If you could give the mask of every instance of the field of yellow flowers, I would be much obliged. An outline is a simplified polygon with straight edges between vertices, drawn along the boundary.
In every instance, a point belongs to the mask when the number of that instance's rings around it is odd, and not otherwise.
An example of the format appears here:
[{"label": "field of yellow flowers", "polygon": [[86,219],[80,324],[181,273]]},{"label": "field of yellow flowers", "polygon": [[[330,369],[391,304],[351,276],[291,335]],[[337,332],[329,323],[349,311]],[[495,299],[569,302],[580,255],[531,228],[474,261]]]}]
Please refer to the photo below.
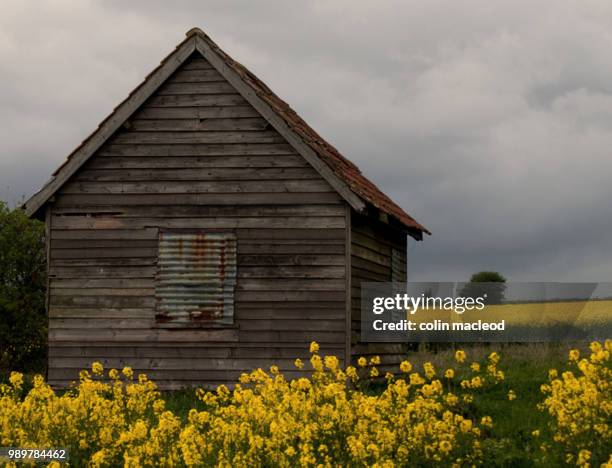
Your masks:
[{"label": "field of yellow flowers", "polygon": [[[99,363],[81,372],[79,384],[59,395],[38,375],[29,384],[20,373],[11,373],[10,382],[0,386],[0,446],[34,448],[60,447],[69,450],[71,466],[216,466],[229,467],[274,466],[463,466],[503,464],[508,441],[495,435],[498,415],[484,414],[481,409],[513,405],[525,406],[520,392],[510,386],[500,362],[500,354],[495,351],[476,361],[464,349],[454,352],[454,365],[440,368],[430,361],[417,365],[405,360],[395,374],[378,375],[379,358],[360,358],[355,367],[340,368],[337,357],[320,355],[318,345],[312,342],[310,363],[296,360],[295,366],[312,371],[301,378],[288,382],[276,367],[244,374],[232,390],[222,385],[214,392],[197,391],[197,403],[185,413],[170,410],[170,402],[145,375],[134,376],[131,368],[104,370]],[[612,341],[591,344],[588,356],[575,349],[569,351],[568,370],[550,370],[548,380],[541,383],[539,404],[527,410],[541,413],[547,423],[521,436],[523,444],[530,447],[529,463],[535,466],[612,466],[612,369],[611,365]],[[504,395],[498,401],[489,395]]]}]

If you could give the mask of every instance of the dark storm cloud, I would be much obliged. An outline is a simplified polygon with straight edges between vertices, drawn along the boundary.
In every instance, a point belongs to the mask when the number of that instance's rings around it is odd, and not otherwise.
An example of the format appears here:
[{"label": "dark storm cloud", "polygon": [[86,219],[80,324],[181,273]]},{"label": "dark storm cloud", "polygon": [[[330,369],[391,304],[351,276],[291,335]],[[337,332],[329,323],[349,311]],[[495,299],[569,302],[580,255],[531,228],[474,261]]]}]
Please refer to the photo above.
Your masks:
[{"label": "dark storm cloud", "polygon": [[607,2],[449,2],[316,2],[88,1],[5,2],[0,20],[0,118],[0,195],[12,202],[35,191],[62,160],[193,26],[200,26],[232,55],[255,72],[412,215],[435,233],[424,242],[410,244],[410,270],[413,279],[462,280],[479,269],[497,269],[514,280],[547,280],[598,281],[612,280],[612,157],[612,6]]}]

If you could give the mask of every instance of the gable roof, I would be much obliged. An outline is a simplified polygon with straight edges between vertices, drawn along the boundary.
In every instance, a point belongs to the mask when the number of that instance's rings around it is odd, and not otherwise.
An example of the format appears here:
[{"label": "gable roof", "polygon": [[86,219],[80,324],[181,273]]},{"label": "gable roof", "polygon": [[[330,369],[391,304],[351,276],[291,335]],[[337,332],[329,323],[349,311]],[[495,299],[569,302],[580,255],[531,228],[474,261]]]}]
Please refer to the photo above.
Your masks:
[{"label": "gable roof", "polygon": [[358,213],[367,213],[369,205],[387,215],[414,237],[420,240],[423,232],[430,234],[428,230],[410,216],[361,173],[358,167],[343,156],[304,121],[286,102],[281,99],[251,72],[224,52],[201,29],[195,28],[187,32],[186,37],[145,79],[125,100],[118,105],[108,117],[99,124],[98,128],[79,145],[56,171],[42,189],[25,202],[24,207],[29,216],[40,215],[41,209],[57,191],[95,152],[166,80],[170,75],[196,51],[206,58],[213,66],[319,173]]}]

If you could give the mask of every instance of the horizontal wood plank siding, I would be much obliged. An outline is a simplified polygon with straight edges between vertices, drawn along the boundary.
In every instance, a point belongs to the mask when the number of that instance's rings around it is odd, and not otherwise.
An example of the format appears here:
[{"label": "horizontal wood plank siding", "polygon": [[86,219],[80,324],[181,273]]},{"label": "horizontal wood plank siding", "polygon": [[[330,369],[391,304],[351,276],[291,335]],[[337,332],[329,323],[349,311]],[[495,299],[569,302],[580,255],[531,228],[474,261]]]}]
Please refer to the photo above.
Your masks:
[{"label": "horizontal wood plank siding", "polygon": [[[79,370],[98,360],[108,367],[132,366],[137,372],[146,372],[164,388],[234,382],[241,372],[275,363],[298,376],[292,363],[295,357],[307,358],[310,341],[320,341],[323,351],[343,358],[346,338],[346,204],[332,187],[202,58],[193,58],[183,65],[96,153],[58,192],[51,207],[49,337],[49,380],[60,387],[77,378]],[[237,235],[238,261],[234,327],[216,329],[164,329],[155,327],[155,281],[159,230],[164,228],[230,230]]]},{"label": "horizontal wood plank siding", "polygon": [[401,264],[396,267],[400,273],[398,281],[406,281],[407,247],[407,239],[405,234],[396,230],[374,218],[365,217],[352,213],[351,220],[351,340],[352,347],[351,352],[353,361],[360,356],[372,356],[377,355],[381,357],[381,371],[397,372],[397,366],[405,355],[406,349],[404,345],[395,343],[391,344],[379,343],[372,344],[362,343],[360,337],[361,327],[361,282],[390,282],[392,270],[392,252],[394,248]]}]

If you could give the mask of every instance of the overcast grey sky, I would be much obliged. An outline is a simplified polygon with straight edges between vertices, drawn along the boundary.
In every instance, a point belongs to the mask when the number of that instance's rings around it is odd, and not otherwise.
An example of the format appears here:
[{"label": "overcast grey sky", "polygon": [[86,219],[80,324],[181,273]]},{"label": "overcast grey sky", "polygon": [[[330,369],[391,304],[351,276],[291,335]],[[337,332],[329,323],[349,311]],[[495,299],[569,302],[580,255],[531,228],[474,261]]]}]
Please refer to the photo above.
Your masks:
[{"label": "overcast grey sky", "polygon": [[422,243],[410,242],[409,271],[413,280],[464,280],[474,271],[494,268],[515,281],[612,281],[612,1],[403,1],[391,2],[327,1],[313,2],[233,1],[3,0],[0,26],[0,198],[13,204],[35,192],[67,155],[195,25],[203,29],[232,56],[250,68],[346,156],[421,223],[434,233]]}]

